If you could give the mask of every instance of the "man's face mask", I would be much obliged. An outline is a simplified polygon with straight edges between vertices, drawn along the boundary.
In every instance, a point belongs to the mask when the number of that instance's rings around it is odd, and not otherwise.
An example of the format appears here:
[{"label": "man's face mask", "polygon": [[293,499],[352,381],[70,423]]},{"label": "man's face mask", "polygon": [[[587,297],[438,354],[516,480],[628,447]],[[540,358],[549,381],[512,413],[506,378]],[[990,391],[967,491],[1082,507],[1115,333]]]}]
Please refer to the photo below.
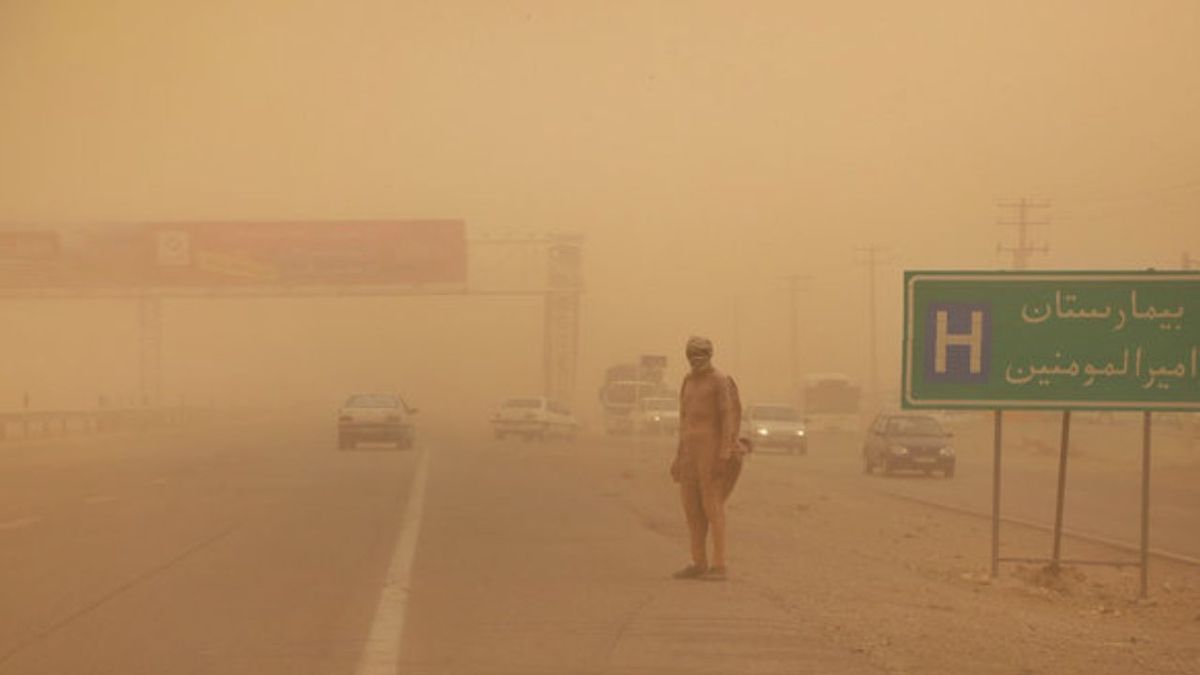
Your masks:
[{"label": "man's face mask", "polygon": [[686,352],[686,356],[689,363],[693,369],[701,369],[707,366],[711,360],[713,354],[709,351],[689,348]]}]

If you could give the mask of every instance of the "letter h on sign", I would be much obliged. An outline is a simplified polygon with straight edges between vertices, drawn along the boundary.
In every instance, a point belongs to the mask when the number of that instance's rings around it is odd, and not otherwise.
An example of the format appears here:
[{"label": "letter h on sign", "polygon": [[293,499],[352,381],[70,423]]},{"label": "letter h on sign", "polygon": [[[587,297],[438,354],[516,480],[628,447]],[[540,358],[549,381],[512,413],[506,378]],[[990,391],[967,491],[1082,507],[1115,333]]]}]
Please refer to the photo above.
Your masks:
[{"label": "letter h on sign", "polygon": [[977,303],[931,303],[926,316],[924,373],[926,381],[971,384],[982,384],[987,382],[990,364],[991,330],[991,313],[989,305]]}]

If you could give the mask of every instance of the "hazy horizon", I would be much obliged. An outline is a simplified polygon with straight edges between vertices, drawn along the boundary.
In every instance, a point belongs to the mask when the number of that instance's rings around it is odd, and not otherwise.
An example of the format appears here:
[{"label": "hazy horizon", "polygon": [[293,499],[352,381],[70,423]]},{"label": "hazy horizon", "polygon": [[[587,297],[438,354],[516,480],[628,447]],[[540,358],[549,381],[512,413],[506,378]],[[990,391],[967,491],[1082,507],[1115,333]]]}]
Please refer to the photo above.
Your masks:
[{"label": "hazy horizon", "polygon": [[[756,401],[785,398],[790,378],[787,276],[810,275],[801,304],[802,371],[843,371],[868,381],[867,272],[857,246],[885,247],[877,274],[880,371],[885,390],[898,372],[901,276],[904,269],[996,269],[1011,263],[996,247],[1017,242],[997,203],[1027,197],[1051,204],[1032,215],[1052,222],[1031,232],[1050,252],[1032,256],[1032,267],[1061,269],[1176,268],[1185,254],[1200,255],[1200,6],[1190,2],[906,3],[554,3],[222,2],[188,5],[132,0],[105,8],[87,3],[0,2],[0,147],[0,228],[13,229],[113,222],[462,218],[471,236],[568,232],[585,236],[578,408],[592,407],[602,368],[644,353],[667,353],[678,378],[684,338],[698,332],[717,341],[717,364],[736,374]],[[167,302],[164,311],[164,395],[318,400],[334,391],[394,386],[446,410],[461,402],[474,409],[541,388],[541,303],[534,298],[399,298],[363,300]],[[0,407],[14,407],[26,387],[59,405],[136,391],[137,321],[133,302],[9,301],[10,330]],[[538,259],[516,254],[492,265],[539,275]]]}]

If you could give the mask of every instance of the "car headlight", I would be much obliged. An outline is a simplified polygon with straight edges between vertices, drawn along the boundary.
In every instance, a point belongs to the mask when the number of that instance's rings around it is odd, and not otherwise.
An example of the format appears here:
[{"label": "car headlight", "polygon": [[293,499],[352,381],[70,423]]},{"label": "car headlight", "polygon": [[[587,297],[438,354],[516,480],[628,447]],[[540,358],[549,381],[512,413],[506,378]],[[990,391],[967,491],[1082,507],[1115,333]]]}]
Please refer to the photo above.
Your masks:
[{"label": "car headlight", "polygon": [[652,417],[652,421],[657,422],[661,422],[661,417],[656,415]]},{"label": "car headlight", "polygon": [[889,446],[889,452],[896,455],[907,455],[909,451],[907,447],[902,445],[894,444]]},{"label": "car headlight", "polygon": [[956,454],[952,447],[947,446],[939,449],[939,454],[944,457],[952,457]]},{"label": "car headlight", "polygon": [[805,436],[805,431],[803,430],[797,430],[796,433],[796,435],[801,437]]},{"label": "car headlight", "polygon": [[769,433],[768,429],[759,427],[761,428],[756,428],[756,433],[760,436],[765,436],[769,435]]}]

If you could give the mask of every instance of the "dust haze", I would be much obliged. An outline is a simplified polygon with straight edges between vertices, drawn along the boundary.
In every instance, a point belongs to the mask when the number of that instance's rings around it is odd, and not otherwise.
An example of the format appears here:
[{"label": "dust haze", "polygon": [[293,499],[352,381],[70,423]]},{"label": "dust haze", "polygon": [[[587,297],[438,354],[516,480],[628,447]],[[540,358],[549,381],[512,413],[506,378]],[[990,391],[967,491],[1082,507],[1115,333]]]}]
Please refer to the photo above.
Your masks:
[{"label": "dust haze", "polygon": [[[1033,200],[1030,269],[1194,269],[1200,259],[1200,2],[1059,0],[1035,3],[934,1],[574,2],[223,0],[197,3],[0,0],[0,233],[149,223],[457,219],[467,223],[469,289],[543,289],[547,262],[540,248],[475,246],[480,241],[578,234],[583,240],[577,379],[568,401],[584,428],[598,437],[604,422],[597,395],[607,367],[649,354],[668,356],[666,382],[676,388],[685,373],[684,343],[691,334],[711,337],[717,366],[737,377],[745,401],[797,403],[796,379],[808,373],[847,373],[880,409],[899,406],[903,270],[1011,270],[1019,235],[1008,202]],[[504,398],[543,394],[543,297],[481,294],[374,297],[174,298],[162,302],[162,405],[293,410],[296,423],[332,427],[336,408],[352,392],[397,391],[420,410],[422,426],[487,435],[489,418]],[[136,300],[4,297],[0,410],[80,410],[141,404],[139,307]],[[1043,459],[1055,442],[1050,426],[1031,431],[1023,452]],[[828,488],[810,477],[795,479],[815,494]],[[796,362],[792,361],[792,308],[798,315]],[[966,434],[986,452],[987,429]],[[1190,448],[1171,460],[1195,470]],[[1122,444],[1139,442],[1129,420]]]},{"label": "dust haze", "polygon": [[[1043,268],[1170,268],[1200,246],[1200,51],[1194,38],[1199,11],[1192,3],[1042,3],[1035,7],[967,3],[697,3],[658,6],[540,3],[235,3],[179,4],[4,3],[0,10],[0,78],[6,101],[0,113],[0,219],[10,228],[108,222],[463,217],[471,235],[571,232],[586,236],[579,403],[590,404],[603,366],[642,353],[667,353],[677,366],[687,334],[712,335],[719,363],[740,374],[748,388],[776,398],[787,394],[788,274],[811,275],[802,303],[803,371],[840,371],[867,377],[867,273],[855,246],[889,247],[878,273],[880,348],[885,383],[897,378],[900,274],[903,269],[1008,267],[996,246],[1016,243],[997,202],[1027,196],[1051,201],[1050,225],[1032,231],[1050,250],[1032,263]],[[396,300],[365,302],[186,303],[166,309],[166,389],[188,397],[236,395],[261,400],[393,382],[440,407],[466,402],[475,411],[499,396],[540,388],[540,308],[535,302]],[[87,379],[89,390],[133,394],[129,309],[64,303],[25,307],[6,341],[27,359],[8,360],[5,396],[27,385],[64,404]]]}]

